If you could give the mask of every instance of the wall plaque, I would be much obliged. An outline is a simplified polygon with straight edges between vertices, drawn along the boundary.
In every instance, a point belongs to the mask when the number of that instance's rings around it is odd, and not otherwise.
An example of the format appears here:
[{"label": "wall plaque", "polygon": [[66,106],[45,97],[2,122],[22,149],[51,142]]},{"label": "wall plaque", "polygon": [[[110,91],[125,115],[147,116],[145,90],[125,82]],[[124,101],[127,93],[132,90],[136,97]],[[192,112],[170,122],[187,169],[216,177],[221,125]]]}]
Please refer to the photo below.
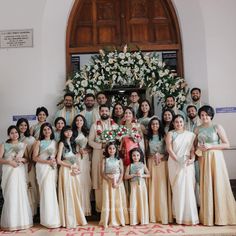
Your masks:
[{"label": "wall plaque", "polygon": [[6,30],[0,31],[0,48],[20,48],[29,47],[33,47],[33,29],[25,29],[21,30]]}]

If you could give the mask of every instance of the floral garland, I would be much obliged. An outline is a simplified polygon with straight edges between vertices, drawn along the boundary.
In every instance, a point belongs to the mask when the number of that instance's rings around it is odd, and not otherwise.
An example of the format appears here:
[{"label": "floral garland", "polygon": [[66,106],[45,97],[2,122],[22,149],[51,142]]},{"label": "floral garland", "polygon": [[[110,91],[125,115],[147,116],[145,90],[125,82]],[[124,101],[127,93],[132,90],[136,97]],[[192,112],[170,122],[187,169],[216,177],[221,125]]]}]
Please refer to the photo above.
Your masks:
[{"label": "floral garland", "polygon": [[82,108],[83,103],[82,102],[83,98],[86,93],[93,93],[104,90],[110,90],[115,87],[134,86],[132,87],[146,88],[150,88],[150,95],[157,95],[158,100],[163,105],[167,96],[171,95],[176,98],[176,103],[178,108],[181,108],[185,102],[188,93],[187,84],[183,78],[177,77],[175,72],[169,70],[156,53],[142,53],[140,50],[133,52],[127,50],[127,46],[126,45],[122,51],[115,50],[109,51],[100,50],[98,55],[93,56],[90,62],[72,76],[73,77],[66,82],[66,91],[74,92],[79,108]]}]

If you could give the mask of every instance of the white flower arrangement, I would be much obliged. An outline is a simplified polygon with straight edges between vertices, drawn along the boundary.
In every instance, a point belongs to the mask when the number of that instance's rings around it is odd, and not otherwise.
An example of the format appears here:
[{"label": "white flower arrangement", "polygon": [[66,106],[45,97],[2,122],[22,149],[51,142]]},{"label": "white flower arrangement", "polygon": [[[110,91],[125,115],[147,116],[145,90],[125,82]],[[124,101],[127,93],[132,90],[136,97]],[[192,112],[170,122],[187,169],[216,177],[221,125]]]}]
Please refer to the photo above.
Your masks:
[{"label": "white flower arrangement", "polygon": [[71,80],[67,81],[66,86],[66,91],[74,92],[80,109],[83,106],[82,102],[83,98],[86,93],[95,93],[104,90],[111,90],[114,86],[119,87],[126,87],[130,86],[140,88],[150,88],[151,95],[157,95],[159,100],[163,105],[167,96],[171,95],[176,98],[176,103],[178,108],[181,108],[185,102],[188,91],[187,84],[183,78],[177,77],[175,73],[169,70],[156,53],[144,53],[140,51],[131,52],[127,51],[127,47],[126,45],[122,51],[115,50],[113,51],[109,51],[99,50],[99,54],[92,57],[90,62],[79,71],[75,73]]}]

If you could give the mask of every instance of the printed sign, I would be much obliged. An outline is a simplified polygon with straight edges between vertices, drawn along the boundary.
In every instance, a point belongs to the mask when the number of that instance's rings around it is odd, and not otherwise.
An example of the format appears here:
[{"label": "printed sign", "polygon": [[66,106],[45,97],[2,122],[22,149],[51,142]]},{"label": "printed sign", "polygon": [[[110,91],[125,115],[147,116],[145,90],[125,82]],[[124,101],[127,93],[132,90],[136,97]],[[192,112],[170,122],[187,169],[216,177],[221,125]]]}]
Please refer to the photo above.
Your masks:
[{"label": "printed sign", "polygon": [[36,115],[13,115],[13,121],[18,121],[20,118],[24,118],[28,120],[28,121],[32,121],[36,120]]},{"label": "printed sign", "polygon": [[0,31],[0,48],[20,48],[29,47],[33,47],[33,29],[27,29],[23,30],[8,30]]},{"label": "printed sign", "polygon": [[216,113],[236,113],[236,107],[222,107],[220,108],[216,108]]}]

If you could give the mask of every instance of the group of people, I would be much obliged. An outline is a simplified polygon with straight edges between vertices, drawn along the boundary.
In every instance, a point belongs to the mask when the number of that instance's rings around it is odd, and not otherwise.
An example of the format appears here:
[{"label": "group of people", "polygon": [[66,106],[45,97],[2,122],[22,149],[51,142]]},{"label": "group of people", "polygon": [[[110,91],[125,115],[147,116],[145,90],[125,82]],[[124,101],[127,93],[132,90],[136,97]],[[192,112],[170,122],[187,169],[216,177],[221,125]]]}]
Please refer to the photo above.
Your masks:
[{"label": "group of people", "polygon": [[229,148],[229,142],[222,126],[213,123],[214,111],[212,107],[201,102],[201,90],[195,87],[191,91],[191,102],[185,105],[182,111],[176,108],[174,96],[166,97],[166,102],[161,115],[154,115],[149,100],[145,99],[140,100],[137,90],[130,93],[130,104],[126,107],[119,103],[115,104],[112,109],[108,106],[106,94],[100,91],[96,97],[92,94],[86,94],[84,100],[85,109],[79,112],[73,105],[73,94],[67,93],[64,97],[64,107],[56,113],[54,127],[47,122],[48,112],[45,107],[38,107],[36,113],[38,123],[30,127],[28,120],[22,118],[18,120],[16,124],[9,127],[7,131],[9,138],[0,148],[0,164],[2,164],[2,180],[1,184],[4,200],[1,218],[1,228],[7,230],[17,230],[29,228],[33,225],[33,216],[37,213],[38,205],[40,209],[40,224],[49,228],[63,227],[72,228],[87,224],[86,216],[92,215],[91,201],[95,199],[96,211],[101,213],[99,225],[106,227],[110,226],[146,224],[155,222],[165,224],[173,223],[189,225],[201,224],[209,226],[216,225],[236,225],[236,205],[230,184],[222,150]]}]

